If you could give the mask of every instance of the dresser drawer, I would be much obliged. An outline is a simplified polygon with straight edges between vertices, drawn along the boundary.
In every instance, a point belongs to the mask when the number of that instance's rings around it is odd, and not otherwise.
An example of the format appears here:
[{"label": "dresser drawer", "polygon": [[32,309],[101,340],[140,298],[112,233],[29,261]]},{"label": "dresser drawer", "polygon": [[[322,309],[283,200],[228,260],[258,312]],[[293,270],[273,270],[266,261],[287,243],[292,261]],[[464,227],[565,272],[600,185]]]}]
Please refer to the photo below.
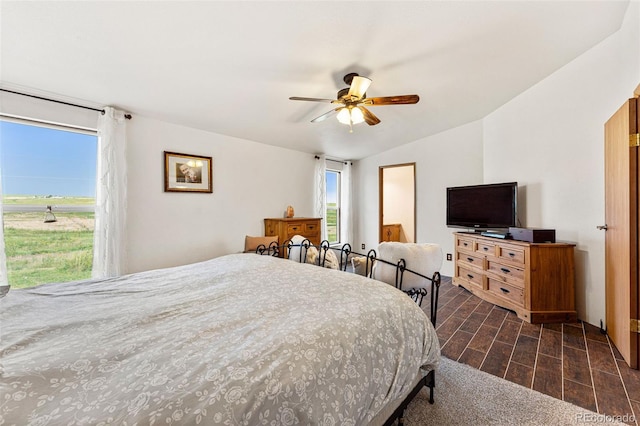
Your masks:
[{"label": "dresser drawer", "polygon": [[525,272],[523,269],[514,266],[501,263],[490,260],[489,259],[487,267],[487,271],[495,275],[498,280],[503,281],[509,281],[514,285],[519,287],[524,288]]},{"label": "dresser drawer", "polygon": [[462,264],[460,266],[464,267],[464,265],[468,265],[476,268],[483,269],[484,263],[484,257],[465,253],[459,252],[456,253],[457,257],[457,261]]},{"label": "dresser drawer", "polygon": [[462,238],[458,238],[457,241],[457,248],[461,250],[469,251],[473,251],[474,244],[473,240],[469,239]]},{"label": "dresser drawer", "polygon": [[310,237],[314,236],[318,236],[320,231],[319,226],[318,224],[314,223],[304,223],[303,225],[304,231],[303,231],[305,236]]},{"label": "dresser drawer", "polygon": [[482,241],[478,241],[475,251],[482,254],[491,255],[491,256],[495,255],[495,244]]},{"label": "dresser drawer", "polygon": [[524,249],[506,246],[498,246],[498,257],[502,259],[506,259],[513,262],[523,264],[525,263],[525,254]]},{"label": "dresser drawer", "polygon": [[488,277],[488,291],[504,299],[516,303],[520,307],[524,306],[524,293],[523,289],[511,285],[507,283],[498,281],[492,278],[493,277]]},{"label": "dresser drawer", "polygon": [[302,235],[304,232],[304,225],[301,223],[288,223],[287,226],[287,236],[290,238],[296,235]]},{"label": "dresser drawer", "polygon": [[481,288],[483,287],[483,274],[480,272],[462,267],[458,266],[456,276]]}]

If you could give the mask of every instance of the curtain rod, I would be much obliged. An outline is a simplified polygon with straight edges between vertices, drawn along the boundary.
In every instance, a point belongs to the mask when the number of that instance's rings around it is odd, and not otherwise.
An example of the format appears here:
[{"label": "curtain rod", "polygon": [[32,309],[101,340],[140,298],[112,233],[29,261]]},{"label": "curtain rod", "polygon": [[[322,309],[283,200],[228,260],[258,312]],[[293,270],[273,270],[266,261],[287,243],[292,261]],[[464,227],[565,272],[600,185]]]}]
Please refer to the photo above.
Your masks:
[{"label": "curtain rod", "polygon": [[[339,160],[328,158],[325,157],[325,160],[336,162],[339,162],[345,164],[353,164],[351,161]],[[315,155],[314,157],[315,159],[319,159],[321,158],[317,155]]]},{"label": "curtain rod", "polygon": [[[85,106],[66,102],[47,98],[42,97],[34,95],[22,93],[1,88],[0,87],[0,91],[2,91],[14,94],[25,96],[47,101],[76,107],[95,111],[100,112],[102,115],[106,114],[104,109],[99,109]],[[133,115],[129,114],[125,114],[124,117],[127,119],[131,119]]]}]

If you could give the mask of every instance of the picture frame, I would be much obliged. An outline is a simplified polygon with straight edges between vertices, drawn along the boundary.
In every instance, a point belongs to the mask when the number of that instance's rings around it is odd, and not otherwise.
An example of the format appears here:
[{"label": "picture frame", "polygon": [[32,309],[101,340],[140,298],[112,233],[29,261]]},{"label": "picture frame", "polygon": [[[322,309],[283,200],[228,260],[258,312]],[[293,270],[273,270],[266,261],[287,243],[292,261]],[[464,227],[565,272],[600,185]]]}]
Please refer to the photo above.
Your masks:
[{"label": "picture frame", "polygon": [[172,152],[164,151],[164,192],[183,192],[212,193],[213,184],[212,169],[212,157],[201,156]]}]

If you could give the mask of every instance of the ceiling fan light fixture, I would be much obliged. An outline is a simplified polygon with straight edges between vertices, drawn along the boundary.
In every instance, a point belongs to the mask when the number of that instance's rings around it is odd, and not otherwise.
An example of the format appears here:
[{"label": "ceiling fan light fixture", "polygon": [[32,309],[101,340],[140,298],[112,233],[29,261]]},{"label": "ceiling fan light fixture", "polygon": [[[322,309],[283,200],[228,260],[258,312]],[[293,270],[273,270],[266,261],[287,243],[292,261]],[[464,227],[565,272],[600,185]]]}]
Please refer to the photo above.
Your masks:
[{"label": "ceiling fan light fixture", "polygon": [[341,123],[347,125],[358,124],[364,122],[364,116],[360,108],[356,107],[344,107],[338,112],[337,116],[337,120]]},{"label": "ceiling fan light fixture", "polygon": [[362,111],[359,107],[355,107],[350,110],[351,114],[351,120],[353,124],[357,124],[361,123],[365,121],[364,116]]},{"label": "ceiling fan light fixture", "polygon": [[351,124],[351,120],[350,113],[348,108],[345,107],[341,109],[340,110],[337,115],[337,120],[341,123],[346,125],[350,125]]}]

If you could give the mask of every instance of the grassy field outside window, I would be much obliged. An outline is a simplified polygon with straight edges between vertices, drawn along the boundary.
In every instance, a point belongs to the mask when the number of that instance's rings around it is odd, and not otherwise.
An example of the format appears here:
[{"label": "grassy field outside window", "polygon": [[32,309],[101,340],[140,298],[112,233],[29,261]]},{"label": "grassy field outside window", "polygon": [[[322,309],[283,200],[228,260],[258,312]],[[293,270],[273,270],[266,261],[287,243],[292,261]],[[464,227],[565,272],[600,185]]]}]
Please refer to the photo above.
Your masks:
[{"label": "grassy field outside window", "polygon": [[[12,288],[26,288],[45,283],[72,281],[91,278],[93,256],[94,212],[58,212],[54,211],[57,221],[52,223],[44,223],[44,205],[41,212],[4,212],[4,231],[8,281]],[[74,205],[74,199],[65,198],[54,200],[57,205]],[[5,197],[5,203],[9,205],[15,202],[9,197]],[[87,199],[75,200],[81,204],[87,205]],[[39,203],[32,203],[37,205],[43,202],[42,197]],[[30,204],[21,201],[17,204]],[[92,198],[88,204],[93,204]]]},{"label": "grassy field outside window", "polygon": [[327,238],[330,243],[339,242],[338,227],[338,213],[336,209],[335,210],[336,204],[334,203],[327,203],[326,224]]}]

